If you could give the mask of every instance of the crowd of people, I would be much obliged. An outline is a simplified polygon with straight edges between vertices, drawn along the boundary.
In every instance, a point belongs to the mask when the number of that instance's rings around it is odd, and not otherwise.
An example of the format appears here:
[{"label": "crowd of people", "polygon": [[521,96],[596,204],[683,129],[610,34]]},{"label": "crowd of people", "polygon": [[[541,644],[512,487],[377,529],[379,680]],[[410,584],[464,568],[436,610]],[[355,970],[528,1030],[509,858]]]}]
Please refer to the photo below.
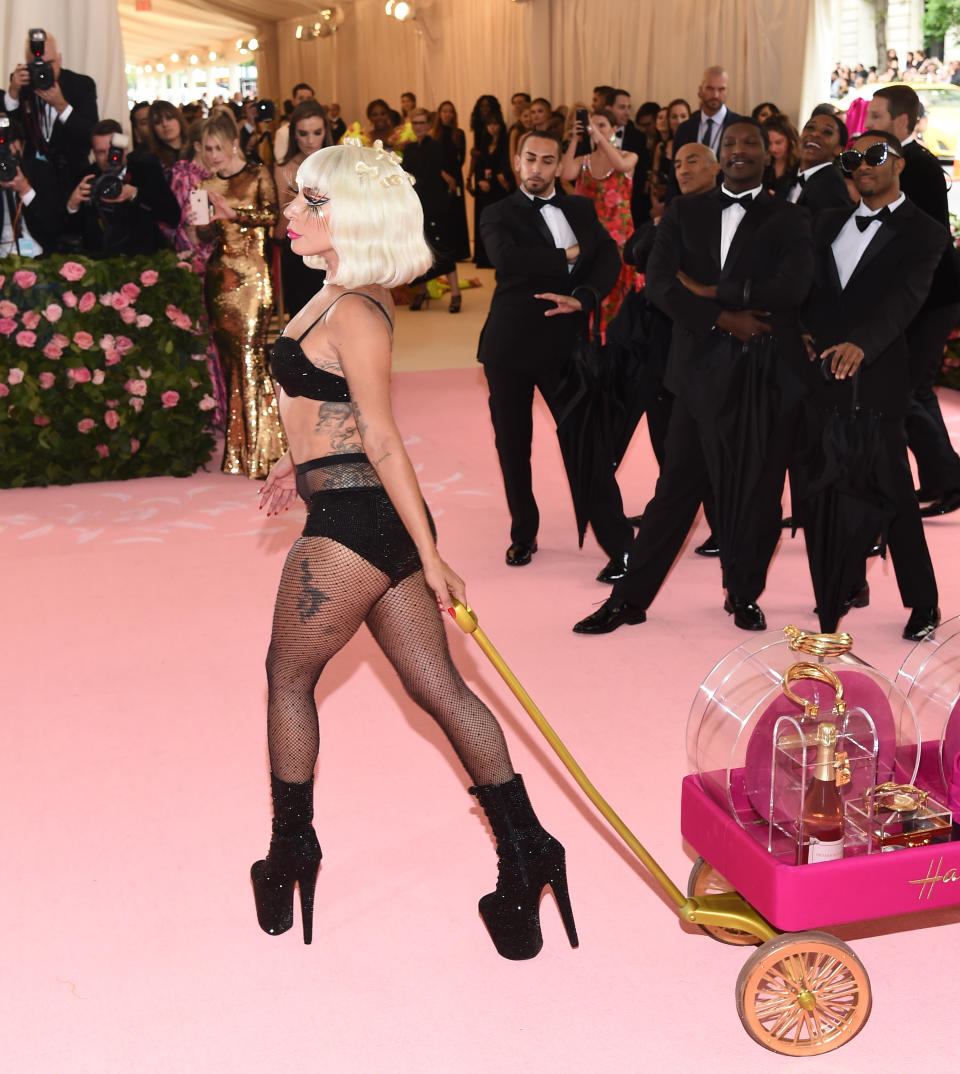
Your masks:
[{"label": "crowd of people", "polygon": [[[688,204],[703,205],[708,193],[727,199],[755,153],[762,157],[755,202],[778,208],[769,225],[778,235],[798,229],[796,258],[832,212],[863,214],[868,203],[858,169],[841,165],[865,132],[882,132],[884,162],[904,161],[896,178],[909,198],[947,234],[946,190],[942,172],[916,136],[920,106],[909,79],[942,77],[946,68],[916,52],[908,55],[899,84],[878,90],[853,131],[833,104],[822,104],[800,125],[767,100],[742,117],[727,106],[728,78],[721,66],[706,69],[697,90],[698,109],[683,98],[643,102],[635,112],[628,89],[595,85],[590,100],[559,107],[523,91],[511,95],[508,116],[493,94],[477,98],[464,127],[450,99],[424,108],[412,93],[401,94],[399,111],[379,97],[368,102],[364,122],[346,123],[337,104],[318,103],[310,85],[298,82],[279,112],[265,100],[197,102],[182,109],[165,100],[137,103],[130,111],[131,142],[117,119],[99,117],[94,80],[64,68],[56,40],[48,34],[12,72],[4,100],[6,137],[16,168],[3,185],[1,252],[37,256],[68,249],[99,257],[150,253],[171,246],[203,277],[212,338],[208,359],[225,436],[224,470],[264,478],[286,449],[275,389],[264,358],[269,318],[278,305],[273,282],[279,275],[283,311],[295,318],[325,283],[324,261],[296,253],[286,211],[296,198],[298,169],[318,150],[344,140],[395,154],[414,181],[433,262],[396,297],[417,312],[429,299],[428,280],[446,276],[451,314],[463,308],[456,263],[469,259],[497,270],[497,285],[480,347],[511,521],[510,566],[525,566],[535,552],[538,516],[530,479],[530,400],[539,389],[559,419],[567,386],[557,359],[582,333],[588,292],[602,339],[620,315],[645,317],[644,361],[652,376],[643,407],[662,474],[656,497],[632,529],[613,472],[599,467],[579,508],[611,558],[599,578],[615,585],[614,597],[575,628],[591,634],[642,620],[702,501],[713,531],[697,552],[721,558],[727,607],[740,627],[758,629],[765,623],[757,602],[775,545],[783,471],[790,469],[794,524],[803,525],[811,464],[766,444],[769,473],[757,478],[750,522],[742,524],[731,505],[732,478],[721,464],[734,447],[715,432],[740,405],[730,395],[730,362],[712,400],[726,399],[724,414],[701,412],[688,384],[712,347],[774,350],[785,380],[776,391],[790,397],[810,268],[798,267],[787,310],[778,311],[779,294],[761,300],[795,254],[764,262],[726,214],[711,224],[724,246],[709,252],[720,278],[688,260],[697,243],[680,228]],[[960,462],[943,424],[933,387],[945,338],[960,318],[960,280],[952,245],[940,253],[920,308],[900,326],[910,359],[903,407],[883,409],[889,458],[906,459],[891,446],[901,428],[917,461],[925,516],[960,508]],[[918,516],[917,496],[907,511],[898,486],[886,497],[898,510],[875,521],[870,547],[888,542],[895,564],[921,557],[922,529],[904,540],[902,518]],[[914,592],[897,567],[912,637],[938,619],[935,585],[928,578]],[[766,415],[779,438],[796,421],[809,431],[823,424],[800,405],[788,414]],[[863,350],[856,380],[861,401],[879,365]],[[865,578],[857,571],[841,604],[864,603]],[[546,192],[559,200],[522,220],[515,216]],[[50,65],[50,84],[33,85],[35,63]],[[531,258],[518,257],[528,241],[553,246]],[[870,71],[837,68],[836,80],[868,78]],[[735,296],[725,281],[758,278]],[[464,192],[473,195],[473,250]],[[834,407],[833,385],[812,395]],[[679,243],[667,259],[667,234]],[[866,178],[881,174],[868,160]],[[563,443],[570,470],[574,448]],[[745,309],[764,311],[745,322]]]},{"label": "crowd of people", "polygon": [[885,65],[865,65],[861,62],[854,65],[837,62],[830,75],[830,98],[843,99],[847,94],[874,83],[906,82],[955,85],[960,87],[960,61],[954,60],[945,62],[933,56],[927,56],[925,50],[919,48],[907,52],[902,65],[896,49],[888,49]]}]

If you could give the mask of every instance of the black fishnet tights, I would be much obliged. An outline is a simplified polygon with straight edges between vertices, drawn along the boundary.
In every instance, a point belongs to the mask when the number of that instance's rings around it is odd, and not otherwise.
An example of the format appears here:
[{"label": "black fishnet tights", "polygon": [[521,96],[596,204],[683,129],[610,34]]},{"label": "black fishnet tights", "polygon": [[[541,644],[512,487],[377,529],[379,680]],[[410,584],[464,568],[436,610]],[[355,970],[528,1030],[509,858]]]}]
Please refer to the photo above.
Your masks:
[{"label": "black fishnet tights", "polygon": [[408,694],[437,721],[475,785],[500,784],[510,780],[514,774],[503,733],[495,717],[463,681],[450,656],[444,626],[433,592],[427,588],[421,570],[391,588],[386,576],[360,556],[329,538],[302,537],[294,544],[285,563],[277,597],[267,664],[268,686],[268,740],[272,772],[282,781],[304,783],[312,777],[318,753],[319,732],[314,690],[327,661],[344,646],[364,621],[398,674]]}]

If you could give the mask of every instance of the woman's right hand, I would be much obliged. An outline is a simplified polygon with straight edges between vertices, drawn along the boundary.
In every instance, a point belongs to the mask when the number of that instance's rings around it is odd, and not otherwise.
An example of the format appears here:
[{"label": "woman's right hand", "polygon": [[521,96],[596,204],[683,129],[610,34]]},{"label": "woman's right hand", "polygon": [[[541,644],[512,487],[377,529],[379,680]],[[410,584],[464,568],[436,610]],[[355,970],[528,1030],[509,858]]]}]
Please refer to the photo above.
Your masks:
[{"label": "woman's right hand", "polygon": [[267,516],[278,514],[288,509],[296,499],[296,469],[291,455],[289,451],[274,464],[259,491],[260,501],[260,510],[267,509]]},{"label": "woman's right hand", "polygon": [[441,612],[452,613],[453,607],[453,598],[466,605],[465,583],[462,578],[437,555],[423,564],[425,582],[428,587],[434,591]]}]

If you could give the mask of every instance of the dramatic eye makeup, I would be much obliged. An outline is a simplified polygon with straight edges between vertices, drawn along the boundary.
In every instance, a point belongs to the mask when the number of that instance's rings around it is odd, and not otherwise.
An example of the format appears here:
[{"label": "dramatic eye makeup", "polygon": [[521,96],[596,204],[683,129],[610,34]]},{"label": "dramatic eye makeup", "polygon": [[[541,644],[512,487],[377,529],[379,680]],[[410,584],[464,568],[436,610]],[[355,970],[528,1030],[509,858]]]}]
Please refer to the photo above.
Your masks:
[{"label": "dramatic eye makeup", "polygon": [[309,209],[318,216],[322,217],[322,208],[330,201],[329,197],[309,188],[303,188],[303,195]]}]

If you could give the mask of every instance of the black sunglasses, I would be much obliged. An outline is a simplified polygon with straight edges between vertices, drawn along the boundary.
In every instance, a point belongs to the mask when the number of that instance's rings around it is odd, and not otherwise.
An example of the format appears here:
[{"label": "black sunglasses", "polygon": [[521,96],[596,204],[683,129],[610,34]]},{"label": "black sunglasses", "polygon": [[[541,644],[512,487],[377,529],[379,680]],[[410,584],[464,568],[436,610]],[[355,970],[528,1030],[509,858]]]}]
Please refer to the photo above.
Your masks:
[{"label": "black sunglasses", "polygon": [[841,168],[848,174],[853,174],[864,162],[871,167],[876,167],[885,163],[890,155],[902,158],[902,154],[884,141],[879,141],[869,146],[863,153],[854,149],[845,150],[839,157]]}]

